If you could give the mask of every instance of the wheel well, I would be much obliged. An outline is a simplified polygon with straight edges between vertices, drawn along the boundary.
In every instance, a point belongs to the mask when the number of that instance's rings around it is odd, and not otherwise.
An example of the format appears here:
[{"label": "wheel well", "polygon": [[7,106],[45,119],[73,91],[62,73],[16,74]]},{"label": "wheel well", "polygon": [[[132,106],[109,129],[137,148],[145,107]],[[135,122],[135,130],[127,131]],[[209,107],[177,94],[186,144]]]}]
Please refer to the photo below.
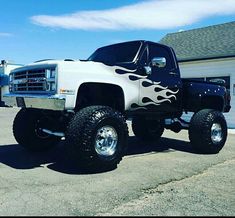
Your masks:
[{"label": "wheel well", "polygon": [[222,112],[223,111],[224,101],[222,97],[214,96],[208,96],[210,97],[206,97],[202,98],[201,105],[201,109],[214,109]]},{"label": "wheel well", "polygon": [[122,112],[125,110],[124,94],[122,88],[116,85],[111,84],[97,83],[85,83],[80,86],[80,87],[77,94],[77,98],[76,103],[75,110],[79,110],[82,108],[89,106],[96,105],[100,105],[109,106]]}]

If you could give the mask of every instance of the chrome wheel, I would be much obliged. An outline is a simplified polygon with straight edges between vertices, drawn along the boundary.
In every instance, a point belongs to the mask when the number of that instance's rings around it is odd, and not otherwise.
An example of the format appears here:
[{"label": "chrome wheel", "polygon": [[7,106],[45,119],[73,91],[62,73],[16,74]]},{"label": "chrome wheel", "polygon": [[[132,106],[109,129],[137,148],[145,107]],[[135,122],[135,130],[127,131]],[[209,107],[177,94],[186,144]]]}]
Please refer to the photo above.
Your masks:
[{"label": "chrome wheel", "polygon": [[97,134],[95,140],[95,149],[98,155],[106,157],[111,156],[116,152],[118,139],[118,135],[116,131],[113,127],[109,126],[103,126],[102,128],[98,129]]},{"label": "chrome wheel", "polygon": [[218,123],[214,123],[211,128],[211,139],[213,143],[217,143],[221,142],[223,138],[222,129],[221,125]]}]

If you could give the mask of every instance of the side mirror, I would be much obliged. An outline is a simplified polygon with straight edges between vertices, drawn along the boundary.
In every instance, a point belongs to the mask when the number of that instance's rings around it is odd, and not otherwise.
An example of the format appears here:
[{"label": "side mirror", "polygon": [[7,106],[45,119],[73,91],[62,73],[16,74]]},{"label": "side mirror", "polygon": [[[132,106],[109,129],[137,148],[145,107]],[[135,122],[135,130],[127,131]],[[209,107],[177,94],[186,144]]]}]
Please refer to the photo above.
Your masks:
[{"label": "side mirror", "polygon": [[152,67],[164,68],[166,65],[166,58],[162,57],[156,57],[152,59],[151,64]]}]

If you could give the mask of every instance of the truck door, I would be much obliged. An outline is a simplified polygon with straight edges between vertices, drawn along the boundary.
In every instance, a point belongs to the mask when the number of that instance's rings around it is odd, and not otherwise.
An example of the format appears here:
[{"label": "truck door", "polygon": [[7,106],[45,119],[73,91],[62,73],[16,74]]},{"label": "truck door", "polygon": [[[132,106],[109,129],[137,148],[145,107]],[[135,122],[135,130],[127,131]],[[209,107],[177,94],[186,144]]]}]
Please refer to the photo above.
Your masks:
[{"label": "truck door", "polygon": [[[174,57],[173,51],[169,48],[158,44],[152,43],[148,43],[146,50],[142,58],[145,58],[147,55],[147,63],[145,67],[147,75],[145,80],[144,78],[140,83],[140,92],[139,105],[148,109],[148,111],[160,113],[172,113],[177,112],[181,110],[181,101],[182,84],[179,70],[178,65]],[[153,60],[157,61],[155,60],[165,59],[165,65],[158,66],[154,65]]]}]

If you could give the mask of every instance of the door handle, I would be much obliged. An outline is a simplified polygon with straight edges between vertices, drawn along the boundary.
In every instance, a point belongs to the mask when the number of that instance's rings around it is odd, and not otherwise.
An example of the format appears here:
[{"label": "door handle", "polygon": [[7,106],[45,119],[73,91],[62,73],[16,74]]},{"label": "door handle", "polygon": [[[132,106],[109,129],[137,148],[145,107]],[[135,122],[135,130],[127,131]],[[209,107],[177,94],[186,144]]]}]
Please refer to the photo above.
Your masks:
[{"label": "door handle", "polygon": [[144,66],[145,72],[147,75],[151,75],[152,73],[152,68],[149,66]]},{"label": "door handle", "polygon": [[169,72],[170,75],[177,75],[177,73],[173,72]]}]

